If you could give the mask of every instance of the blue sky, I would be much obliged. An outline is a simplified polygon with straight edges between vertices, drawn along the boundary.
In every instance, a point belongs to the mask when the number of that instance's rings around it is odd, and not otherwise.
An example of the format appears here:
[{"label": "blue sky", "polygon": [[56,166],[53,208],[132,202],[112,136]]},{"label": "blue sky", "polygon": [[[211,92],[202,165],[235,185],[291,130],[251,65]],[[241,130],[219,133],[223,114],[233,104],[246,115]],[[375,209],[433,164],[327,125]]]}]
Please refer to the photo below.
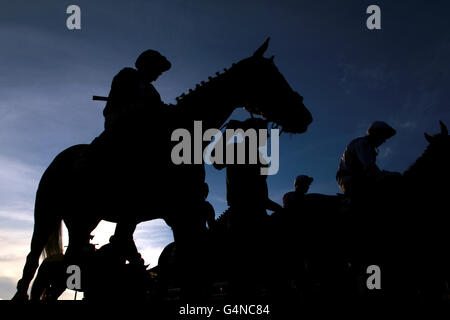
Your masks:
[{"label": "blue sky", "polygon": [[[88,143],[101,132],[103,124],[102,112],[103,104],[91,100],[92,95],[107,95],[113,76],[123,67],[132,66],[138,54],[148,48],[158,49],[171,60],[173,67],[155,83],[165,103],[174,103],[175,97],[216,72],[249,55],[270,35],[271,41],[267,55],[275,55],[275,63],[294,89],[304,96],[304,102],[313,115],[314,121],[306,133],[298,136],[282,135],[280,142],[280,172],[268,178],[271,198],[279,203],[283,194],[291,189],[295,175],[303,173],[315,177],[311,192],[331,194],[339,192],[334,177],[340,155],[350,140],[363,134],[373,120],[384,120],[396,128],[399,133],[380,148],[379,166],[389,170],[403,171],[419,156],[425,147],[424,132],[434,133],[439,129],[438,119],[450,124],[449,96],[450,92],[450,26],[448,1],[299,1],[114,1],[2,1],[0,5],[0,133],[0,298],[9,299],[22,269],[32,232],[34,196],[40,176],[54,157],[65,148],[78,143]],[[135,236],[147,262],[154,264],[159,252],[171,239],[170,230],[160,221],[142,224]],[[207,178],[210,188],[209,200],[220,214],[226,207],[224,173],[207,167]],[[76,3],[82,10],[81,30],[71,31],[66,28],[66,7]],[[381,30],[370,31],[366,27],[366,7],[375,3],[381,7]],[[97,242],[102,243],[114,226],[104,225],[97,233]],[[233,116],[240,119],[247,114],[238,110]]]}]

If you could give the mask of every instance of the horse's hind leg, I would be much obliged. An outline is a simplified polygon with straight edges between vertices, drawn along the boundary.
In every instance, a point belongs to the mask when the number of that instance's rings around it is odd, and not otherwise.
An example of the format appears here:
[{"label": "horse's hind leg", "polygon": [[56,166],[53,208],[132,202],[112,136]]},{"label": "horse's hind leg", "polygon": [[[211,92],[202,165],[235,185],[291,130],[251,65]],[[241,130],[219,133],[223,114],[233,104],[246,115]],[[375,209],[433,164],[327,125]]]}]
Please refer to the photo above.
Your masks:
[{"label": "horse's hind leg", "polygon": [[26,262],[23,270],[23,274],[17,285],[17,291],[12,300],[19,300],[28,299],[28,295],[27,292],[31,281],[39,265],[39,258],[52,233],[60,227],[61,219],[43,219],[43,221],[36,210],[35,217],[35,222],[31,245],[31,249],[26,259]]}]

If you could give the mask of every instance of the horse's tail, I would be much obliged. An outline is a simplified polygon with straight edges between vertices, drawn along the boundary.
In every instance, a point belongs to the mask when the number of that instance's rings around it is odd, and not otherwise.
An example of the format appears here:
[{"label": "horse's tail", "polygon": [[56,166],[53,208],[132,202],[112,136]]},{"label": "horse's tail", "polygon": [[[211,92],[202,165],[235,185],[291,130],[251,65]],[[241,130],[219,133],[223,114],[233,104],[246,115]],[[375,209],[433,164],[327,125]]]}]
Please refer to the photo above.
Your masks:
[{"label": "horse's tail", "polygon": [[63,253],[62,246],[62,217],[58,213],[60,209],[55,203],[54,197],[58,198],[59,196],[56,186],[59,186],[57,167],[58,169],[59,155],[45,172],[40,181],[36,195],[35,206],[35,223],[31,247],[33,248],[33,243],[36,233],[36,238],[37,246],[33,249],[39,250],[39,254],[44,258]]},{"label": "horse's tail", "polygon": [[42,253],[42,258],[46,259],[45,258],[63,253],[62,234],[62,219],[59,219],[59,223],[58,221],[57,226],[51,233]]},{"label": "horse's tail", "polygon": [[23,270],[23,274],[17,285],[17,292],[13,299],[22,300],[28,298],[27,292],[30,283],[34,276],[39,264],[39,259],[42,254],[45,257],[60,253],[62,253],[61,229],[62,219],[57,215],[56,215],[54,210],[46,210],[46,208],[41,206],[40,191],[38,187],[35,209],[35,221],[31,244],[30,252],[27,256],[25,265]]}]

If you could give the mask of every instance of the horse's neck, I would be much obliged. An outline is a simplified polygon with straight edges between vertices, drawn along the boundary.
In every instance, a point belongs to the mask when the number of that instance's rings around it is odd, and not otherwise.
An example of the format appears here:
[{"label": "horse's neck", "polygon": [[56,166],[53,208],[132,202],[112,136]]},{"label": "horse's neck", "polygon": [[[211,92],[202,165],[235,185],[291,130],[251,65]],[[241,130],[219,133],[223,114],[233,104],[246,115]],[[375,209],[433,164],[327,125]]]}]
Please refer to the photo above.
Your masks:
[{"label": "horse's neck", "polygon": [[[202,121],[202,126],[204,130],[211,128],[220,128],[236,108],[241,106],[239,85],[240,79],[239,74],[236,70],[230,69],[230,70],[209,80],[201,85],[197,85],[196,89],[191,91],[186,95],[177,98],[178,102],[175,107],[180,120],[188,126],[191,126],[193,121]],[[191,124],[185,122],[191,122]]]},{"label": "horse's neck", "polygon": [[430,180],[434,178],[430,172],[430,168],[434,169],[433,156],[432,152],[429,147],[423,152],[423,153],[403,174],[404,178],[408,181],[407,185],[411,187],[420,186],[420,184]]}]

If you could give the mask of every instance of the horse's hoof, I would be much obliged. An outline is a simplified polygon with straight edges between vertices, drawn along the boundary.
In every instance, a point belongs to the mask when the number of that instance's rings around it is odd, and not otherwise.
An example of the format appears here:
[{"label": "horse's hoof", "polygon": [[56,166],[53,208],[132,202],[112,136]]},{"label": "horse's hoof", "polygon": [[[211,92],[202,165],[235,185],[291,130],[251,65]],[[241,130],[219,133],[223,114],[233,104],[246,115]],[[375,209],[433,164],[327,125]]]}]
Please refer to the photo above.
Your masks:
[{"label": "horse's hoof", "polygon": [[11,301],[20,302],[24,302],[29,300],[29,297],[27,293],[20,292],[16,292],[16,293],[11,300]]}]

